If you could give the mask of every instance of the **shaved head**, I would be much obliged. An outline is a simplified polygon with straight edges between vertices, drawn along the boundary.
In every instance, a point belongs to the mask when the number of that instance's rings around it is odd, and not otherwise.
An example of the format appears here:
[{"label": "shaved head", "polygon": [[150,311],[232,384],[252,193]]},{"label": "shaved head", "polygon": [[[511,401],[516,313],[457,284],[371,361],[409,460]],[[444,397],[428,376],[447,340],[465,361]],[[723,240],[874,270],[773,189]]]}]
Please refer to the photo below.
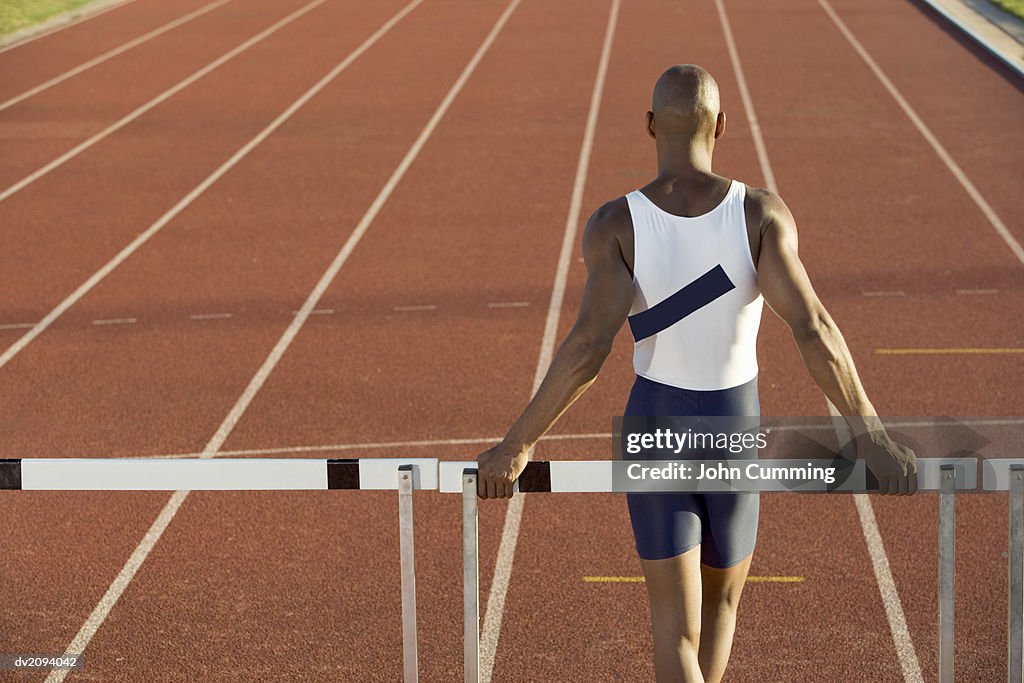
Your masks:
[{"label": "shaved head", "polygon": [[720,111],[720,102],[718,86],[711,74],[699,66],[690,64],[673,65],[660,76],[655,85],[652,100],[652,109],[655,127],[659,135],[694,137],[714,134],[717,118]]}]

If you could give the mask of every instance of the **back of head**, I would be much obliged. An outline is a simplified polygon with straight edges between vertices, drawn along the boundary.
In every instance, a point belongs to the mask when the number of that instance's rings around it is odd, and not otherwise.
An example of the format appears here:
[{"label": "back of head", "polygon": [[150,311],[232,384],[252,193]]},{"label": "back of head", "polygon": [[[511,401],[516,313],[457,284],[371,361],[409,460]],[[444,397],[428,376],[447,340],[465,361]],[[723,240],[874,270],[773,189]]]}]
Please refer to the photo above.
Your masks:
[{"label": "back of head", "polygon": [[720,107],[719,87],[711,74],[699,66],[690,64],[670,66],[657,80],[652,97],[652,111],[654,115],[654,125],[659,137],[680,137],[688,139],[706,136],[713,136]]}]

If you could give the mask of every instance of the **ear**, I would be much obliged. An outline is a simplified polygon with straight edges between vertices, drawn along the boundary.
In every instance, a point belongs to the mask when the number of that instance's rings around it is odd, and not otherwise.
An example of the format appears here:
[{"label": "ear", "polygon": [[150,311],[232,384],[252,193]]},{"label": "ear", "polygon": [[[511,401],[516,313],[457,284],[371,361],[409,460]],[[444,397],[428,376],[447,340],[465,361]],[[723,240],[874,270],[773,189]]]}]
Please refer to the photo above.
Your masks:
[{"label": "ear", "polygon": [[645,117],[647,133],[652,139],[656,138],[654,127],[654,114],[652,111],[648,111]]},{"label": "ear", "polygon": [[719,112],[717,117],[715,130],[714,137],[716,140],[721,137],[724,133],[726,128],[726,116],[724,112]]}]

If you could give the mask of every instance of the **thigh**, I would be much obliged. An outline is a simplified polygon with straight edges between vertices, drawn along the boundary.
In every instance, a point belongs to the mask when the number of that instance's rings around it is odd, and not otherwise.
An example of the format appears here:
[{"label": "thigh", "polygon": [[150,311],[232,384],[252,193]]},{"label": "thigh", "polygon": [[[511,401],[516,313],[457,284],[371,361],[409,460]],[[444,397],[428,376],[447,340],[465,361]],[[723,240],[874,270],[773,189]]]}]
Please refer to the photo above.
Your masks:
[{"label": "thigh", "polygon": [[653,620],[656,628],[667,628],[681,635],[697,636],[700,630],[702,601],[700,553],[699,549],[695,548],[685,553],[671,558],[655,560],[641,560]]},{"label": "thigh", "polygon": [[718,494],[703,494],[706,511],[706,518],[703,530],[702,547],[702,563],[714,568],[724,569],[736,566],[752,553],[755,547],[759,518],[759,493],[720,493]]},{"label": "thigh", "polygon": [[700,495],[685,493],[638,493],[626,495],[637,551],[640,558],[646,560],[657,560],[673,558],[701,545],[706,512]]}]

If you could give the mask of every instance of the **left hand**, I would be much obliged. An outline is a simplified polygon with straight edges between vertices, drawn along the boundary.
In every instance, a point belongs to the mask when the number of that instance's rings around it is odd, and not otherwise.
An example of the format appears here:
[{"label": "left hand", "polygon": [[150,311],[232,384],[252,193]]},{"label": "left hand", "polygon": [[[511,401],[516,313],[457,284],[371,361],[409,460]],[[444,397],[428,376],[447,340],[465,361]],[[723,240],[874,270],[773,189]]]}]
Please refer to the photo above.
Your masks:
[{"label": "left hand", "polygon": [[478,456],[478,495],[482,498],[511,498],[513,494],[513,483],[523,471],[528,461],[528,449],[514,447],[503,442]]}]

